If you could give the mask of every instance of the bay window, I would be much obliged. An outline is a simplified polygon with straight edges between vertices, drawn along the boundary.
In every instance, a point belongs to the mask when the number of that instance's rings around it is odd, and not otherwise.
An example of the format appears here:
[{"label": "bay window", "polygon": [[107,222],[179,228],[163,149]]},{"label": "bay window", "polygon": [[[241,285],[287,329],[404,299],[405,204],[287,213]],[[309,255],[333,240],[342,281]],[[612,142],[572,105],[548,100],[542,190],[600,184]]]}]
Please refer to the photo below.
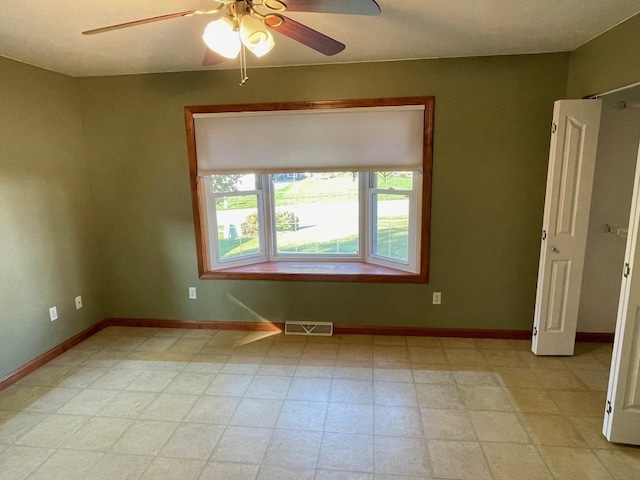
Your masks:
[{"label": "bay window", "polygon": [[202,278],[239,278],[358,281],[423,282],[427,280],[430,219],[431,157],[433,102],[431,97],[404,99],[236,106],[186,107],[186,115],[199,272]]}]

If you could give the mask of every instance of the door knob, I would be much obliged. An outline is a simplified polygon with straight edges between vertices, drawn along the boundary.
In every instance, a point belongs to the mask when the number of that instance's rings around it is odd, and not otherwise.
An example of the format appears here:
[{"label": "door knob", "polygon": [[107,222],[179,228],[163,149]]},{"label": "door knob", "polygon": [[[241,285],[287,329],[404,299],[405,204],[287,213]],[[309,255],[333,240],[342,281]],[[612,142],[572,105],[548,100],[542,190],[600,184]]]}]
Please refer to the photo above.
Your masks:
[{"label": "door knob", "polygon": [[559,251],[556,247],[552,247],[551,250],[551,251],[555,253],[559,253]]}]

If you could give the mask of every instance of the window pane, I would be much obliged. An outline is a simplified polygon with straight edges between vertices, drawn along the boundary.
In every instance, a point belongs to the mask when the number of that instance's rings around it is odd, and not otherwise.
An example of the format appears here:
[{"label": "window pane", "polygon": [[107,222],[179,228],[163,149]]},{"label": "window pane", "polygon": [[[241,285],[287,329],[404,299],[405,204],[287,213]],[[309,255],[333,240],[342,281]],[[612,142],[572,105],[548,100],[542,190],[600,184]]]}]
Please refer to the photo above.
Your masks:
[{"label": "window pane", "polygon": [[256,194],[216,197],[216,217],[218,228],[218,236],[221,261],[229,260],[259,254],[260,250],[258,214],[258,199]]},{"label": "window pane", "polygon": [[283,254],[318,254],[331,255],[344,254],[357,255],[359,251],[359,203],[358,199],[359,183],[358,173],[349,172],[336,172],[332,173],[299,173],[273,174],[271,178],[274,193],[276,234],[276,252]]},{"label": "window pane", "polygon": [[212,189],[213,192],[219,193],[256,190],[256,178],[255,174],[230,174],[226,175],[211,175]]},{"label": "window pane", "polygon": [[375,188],[382,189],[407,190],[413,190],[413,176],[414,172],[410,171],[395,171],[393,172],[375,172]]},{"label": "window pane", "polygon": [[404,262],[408,262],[409,234],[409,199],[403,195],[381,194],[373,194],[374,219],[375,225],[373,231],[373,254],[382,257]]}]

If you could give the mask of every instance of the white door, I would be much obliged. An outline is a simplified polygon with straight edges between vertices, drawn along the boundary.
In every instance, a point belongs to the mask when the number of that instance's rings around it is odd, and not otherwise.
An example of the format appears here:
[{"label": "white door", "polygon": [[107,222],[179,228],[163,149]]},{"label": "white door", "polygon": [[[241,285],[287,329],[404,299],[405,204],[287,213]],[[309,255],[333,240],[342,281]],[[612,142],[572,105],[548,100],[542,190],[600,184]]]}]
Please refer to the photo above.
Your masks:
[{"label": "white door", "polygon": [[555,102],[543,223],[543,227],[535,310],[532,350],[536,355],[572,355],[574,350],[576,328],[587,235],[601,111],[601,100],[563,100]]},{"label": "white door", "polygon": [[640,244],[638,240],[640,216],[640,158],[637,164],[623,272],[613,352],[605,412],[603,432],[607,439],[614,442],[640,445],[640,274],[635,276],[634,263],[636,259],[640,260]]}]

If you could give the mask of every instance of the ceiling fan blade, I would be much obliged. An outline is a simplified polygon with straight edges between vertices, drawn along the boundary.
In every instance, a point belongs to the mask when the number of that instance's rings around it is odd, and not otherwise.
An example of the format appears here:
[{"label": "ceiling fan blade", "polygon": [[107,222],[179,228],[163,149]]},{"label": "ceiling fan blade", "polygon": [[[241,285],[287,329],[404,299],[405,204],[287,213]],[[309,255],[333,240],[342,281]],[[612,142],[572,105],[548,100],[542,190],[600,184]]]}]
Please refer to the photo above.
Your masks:
[{"label": "ceiling fan blade", "polygon": [[286,5],[286,11],[291,12],[305,12],[328,13],[366,15],[379,15],[381,10],[375,0],[282,0],[282,3]]},{"label": "ceiling fan blade", "polygon": [[162,21],[175,18],[191,16],[196,14],[205,13],[209,13],[196,10],[190,10],[188,11],[180,12],[142,19],[140,20],[123,23],[104,27],[90,30],[82,32],[83,35],[92,35],[111,31],[155,22]]},{"label": "ceiling fan blade", "polygon": [[313,49],[328,56],[331,56],[341,52],[345,49],[345,45],[307,26],[281,15],[268,15],[265,19],[265,23],[276,31]]},{"label": "ceiling fan blade", "polygon": [[207,48],[202,61],[202,66],[211,66],[219,64],[224,62],[225,58],[208,48]]}]

